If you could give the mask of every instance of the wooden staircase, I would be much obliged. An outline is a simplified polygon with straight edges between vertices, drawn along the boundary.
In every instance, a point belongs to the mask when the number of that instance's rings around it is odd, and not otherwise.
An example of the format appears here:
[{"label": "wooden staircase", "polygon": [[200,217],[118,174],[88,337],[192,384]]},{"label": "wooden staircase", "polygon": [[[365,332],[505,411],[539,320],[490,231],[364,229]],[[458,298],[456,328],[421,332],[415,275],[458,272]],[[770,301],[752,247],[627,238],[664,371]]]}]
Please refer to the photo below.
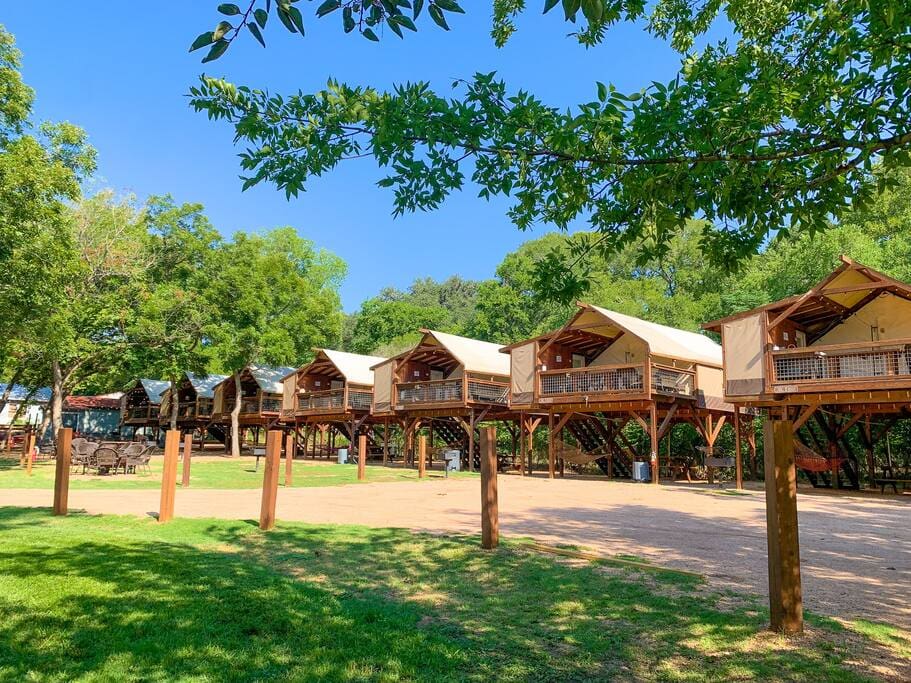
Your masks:
[{"label": "wooden staircase", "polygon": [[607,454],[594,461],[605,475],[611,474],[615,477],[628,478],[632,477],[632,465],[627,454],[617,446],[610,429],[602,424],[599,420],[587,418],[578,420],[572,419],[567,422],[566,427],[570,432],[583,450],[592,453],[599,452],[603,453],[610,452],[613,460],[612,471]]}]

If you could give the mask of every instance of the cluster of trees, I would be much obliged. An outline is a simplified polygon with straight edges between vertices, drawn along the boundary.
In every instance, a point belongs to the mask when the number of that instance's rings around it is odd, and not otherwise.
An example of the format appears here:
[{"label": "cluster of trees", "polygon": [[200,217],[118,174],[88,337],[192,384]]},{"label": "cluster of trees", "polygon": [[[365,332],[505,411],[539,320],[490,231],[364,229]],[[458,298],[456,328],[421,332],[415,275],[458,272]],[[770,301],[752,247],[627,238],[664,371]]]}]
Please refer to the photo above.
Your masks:
[{"label": "cluster of trees", "polygon": [[[663,256],[642,262],[629,250],[590,257],[589,288],[583,297],[586,302],[682,329],[698,331],[703,322],[802,292],[826,276],[838,263],[842,253],[906,282],[911,279],[911,171],[893,171],[885,181],[887,189],[872,203],[846,213],[840,222],[821,232],[774,240],[765,250],[743,261],[736,271],[723,270],[704,258],[700,248],[708,227],[692,220],[671,240]],[[413,331],[421,326],[506,344],[560,327],[572,312],[573,305],[551,297],[537,277],[541,262],[559,253],[566,268],[585,241],[594,238],[590,232],[572,234],[552,233],[523,244],[519,249],[506,255],[491,280],[475,282],[454,277],[440,283],[426,279],[416,281],[406,293],[391,288],[368,300],[347,320],[345,340],[351,351],[382,354],[401,350],[414,341]]]},{"label": "cluster of trees", "polygon": [[340,340],[343,318],[338,290],[347,268],[342,260],[298,236],[291,227],[258,234],[238,233],[227,240],[213,227],[198,204],[178,204],[169,196],[153,197],[141,204],[107,191],[83,198],[80,184],[94,169],[94,154],[80,129],[70,125],[36,125],[32,119],[33,92],[20,80],[19,57],[11,36],[0,27],[0,210],[0,375],[9,385],[0,402],[3,409],[13,383],[33,389],[50,386],[53,393],[44,426],[60,427],[64,399],[74,392],[112,391],[141,376],[177,381],[182,373],[232,373],[249,363],[295,365],[308,359],[314,346],[335,345]]}]

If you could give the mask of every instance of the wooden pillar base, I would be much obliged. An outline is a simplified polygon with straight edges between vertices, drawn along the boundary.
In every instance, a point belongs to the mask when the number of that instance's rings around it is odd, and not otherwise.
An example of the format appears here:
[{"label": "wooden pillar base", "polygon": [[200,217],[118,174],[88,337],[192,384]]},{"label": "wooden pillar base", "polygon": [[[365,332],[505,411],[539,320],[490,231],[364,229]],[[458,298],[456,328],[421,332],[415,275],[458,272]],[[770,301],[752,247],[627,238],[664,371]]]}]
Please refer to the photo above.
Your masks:
[{"label": "wooden pillar base", "polygon": [[493,549],[497,547],[499,541],[498,518],[497,465],[496,444],[496,430],[493,426],[481,429],[481,481],[482,503],[481,519],[482,533],[482,549]]},{"label": "wooden pillar base", "polygon": [[267,432],[265,462],[260,519],[260,529],[265,530],[270,530],[275,527],[278,477],[279,474],[282,432],[277,430],[271,430]]}]

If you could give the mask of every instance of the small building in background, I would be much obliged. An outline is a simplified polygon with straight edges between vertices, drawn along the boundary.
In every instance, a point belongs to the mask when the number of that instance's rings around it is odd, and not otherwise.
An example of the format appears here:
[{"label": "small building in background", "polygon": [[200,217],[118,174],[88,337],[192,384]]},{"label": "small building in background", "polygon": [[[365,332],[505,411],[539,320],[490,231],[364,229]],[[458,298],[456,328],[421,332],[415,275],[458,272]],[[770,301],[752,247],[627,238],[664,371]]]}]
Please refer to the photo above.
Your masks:
[{"label": "small building in background", "polygon": [[[18,384],[13,386],[7,403],[0,413],[0,426],[8,426],[13,423],[20,425],[31,424],[40,424],[47,408],[51,397],[51,388],[40,388],[34,391]],[[0,384],[0,397],[4,394],[7,388],[7,384]]]},{"label": "small building in background", "polygon": [[103,438],[118,436],[120,428],[121,404],[122,392],[94,396],[70,396],[65,400],[62,417],[64,427],[72,428],[75,436]]}]

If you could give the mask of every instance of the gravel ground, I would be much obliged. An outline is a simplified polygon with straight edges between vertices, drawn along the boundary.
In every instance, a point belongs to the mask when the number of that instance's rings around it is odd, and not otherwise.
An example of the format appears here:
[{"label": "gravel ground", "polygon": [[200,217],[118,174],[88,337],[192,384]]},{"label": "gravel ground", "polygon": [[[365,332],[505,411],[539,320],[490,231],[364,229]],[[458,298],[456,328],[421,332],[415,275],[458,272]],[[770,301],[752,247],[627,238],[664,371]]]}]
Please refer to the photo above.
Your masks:
[{"label": "gravel ground", "polygon": [[[767,595],[767,580],[764,493],[755,489],[739,495],[701,485],[651,485],[571,478],[551,480],[508,475],[499,477],[500,530],[503,535],[585,547],[607,554],[631,554],[667,566],[700,571],[715,585]],[[805,607],[817,613],[848,618],[861,617],[911,630],[911,498],[852,493],[800,492],[798,504]],[[384,527],[401,527],[437,533],[479,533],[480,487],[478,479],[434,480],[428,482],[390,483],[278,490],[277,518],[315,523],[348,523]],[[190,490],[176,492],[176,516],[259,519],[260,490]],[[158,509],[159,493],[154,490],[70,490],[70,508],[96,513],[151,515]],[[51,490],[0,490],[0,505],[50,506]]]}]

